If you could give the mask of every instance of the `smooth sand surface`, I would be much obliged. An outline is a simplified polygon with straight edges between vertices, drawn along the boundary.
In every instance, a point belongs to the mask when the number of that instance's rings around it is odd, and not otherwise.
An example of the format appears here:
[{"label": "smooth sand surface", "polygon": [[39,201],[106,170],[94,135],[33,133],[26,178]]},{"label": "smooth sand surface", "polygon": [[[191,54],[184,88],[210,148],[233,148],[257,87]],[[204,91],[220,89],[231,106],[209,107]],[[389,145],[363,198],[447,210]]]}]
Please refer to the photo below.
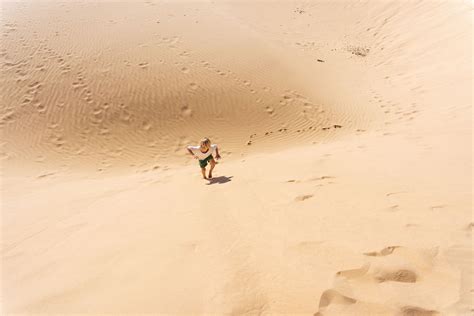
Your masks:
[{"label": "smooth sand surface", "polygon": [[[246,315],[469,315],[473,310],[472,261],[472,1],[373,1],[232,1],[58,2],[46,1],[0,2],[1,32],[0,46],[1,204],[1,315],[73,314]],[[196,161],[186,154],[185,146],[197,143],[205,135],[220,146],[222,157],[210,182],[202,179]]]}]

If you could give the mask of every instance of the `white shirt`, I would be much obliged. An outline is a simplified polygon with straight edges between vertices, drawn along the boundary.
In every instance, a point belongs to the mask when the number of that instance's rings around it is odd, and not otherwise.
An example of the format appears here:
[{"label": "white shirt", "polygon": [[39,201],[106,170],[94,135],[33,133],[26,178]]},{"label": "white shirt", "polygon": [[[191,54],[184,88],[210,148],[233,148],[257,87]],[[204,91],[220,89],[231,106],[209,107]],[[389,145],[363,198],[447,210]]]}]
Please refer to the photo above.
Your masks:
[{"label": "white shirt", "polygon": [[197,156],[199,160],[202,160],[208,157],[216,152],[217,146],[216,144],[212,144],[207,152],[201,152],[200,147],[201,146],[189,146],[186,148],[190,150],[194,153],[193,154]]}]

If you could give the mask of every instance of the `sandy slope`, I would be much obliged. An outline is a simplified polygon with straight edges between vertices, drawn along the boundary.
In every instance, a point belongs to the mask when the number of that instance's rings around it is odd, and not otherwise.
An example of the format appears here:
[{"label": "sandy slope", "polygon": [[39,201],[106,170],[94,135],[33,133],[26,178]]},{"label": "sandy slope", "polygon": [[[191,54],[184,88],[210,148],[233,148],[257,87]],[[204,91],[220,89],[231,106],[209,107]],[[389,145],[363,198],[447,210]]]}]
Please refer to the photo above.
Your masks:
[{"label": "sandy slope", "polygon": [[[468,315],[472,308],[472,218],[471,147],[472,119],[471,9],[470,1],[403,1],[172,2],[147,2],[135,3],[77,2],[1,3],[0,100],[2,139],[2,312],[9,314],[49,314],[152,313],[156,314],[447,315]],[[207,135],[222,148],[223,158],[211,183],[201,179],[195,161],[186,156],[182,147]]]}]

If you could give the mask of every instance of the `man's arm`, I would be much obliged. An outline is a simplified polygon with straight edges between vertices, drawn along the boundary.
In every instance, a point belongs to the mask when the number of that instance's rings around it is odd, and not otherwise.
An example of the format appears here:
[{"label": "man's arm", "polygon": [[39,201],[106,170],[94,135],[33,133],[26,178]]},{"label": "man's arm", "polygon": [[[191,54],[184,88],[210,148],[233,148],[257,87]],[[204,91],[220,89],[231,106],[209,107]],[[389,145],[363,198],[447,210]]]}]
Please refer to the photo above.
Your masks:
[{"label": "man's arm", "polygon": [[218,147],[216,145],[216,159],[220,159],[221,157],[219,153]]}]

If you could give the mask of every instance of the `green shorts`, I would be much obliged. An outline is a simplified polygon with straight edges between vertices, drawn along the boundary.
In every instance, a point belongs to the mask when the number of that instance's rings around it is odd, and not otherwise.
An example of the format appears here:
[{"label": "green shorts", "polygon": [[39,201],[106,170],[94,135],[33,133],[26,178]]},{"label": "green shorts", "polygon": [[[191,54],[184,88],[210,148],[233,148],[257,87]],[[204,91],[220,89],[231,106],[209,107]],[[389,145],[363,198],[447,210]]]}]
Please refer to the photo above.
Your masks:
[{"label": "green shorts", "polygon": [[209,161],[213,159],[213,156],[211,155],[202,160],[199,160],[199,164],[201,168],[205,168],[207,165]]}]

